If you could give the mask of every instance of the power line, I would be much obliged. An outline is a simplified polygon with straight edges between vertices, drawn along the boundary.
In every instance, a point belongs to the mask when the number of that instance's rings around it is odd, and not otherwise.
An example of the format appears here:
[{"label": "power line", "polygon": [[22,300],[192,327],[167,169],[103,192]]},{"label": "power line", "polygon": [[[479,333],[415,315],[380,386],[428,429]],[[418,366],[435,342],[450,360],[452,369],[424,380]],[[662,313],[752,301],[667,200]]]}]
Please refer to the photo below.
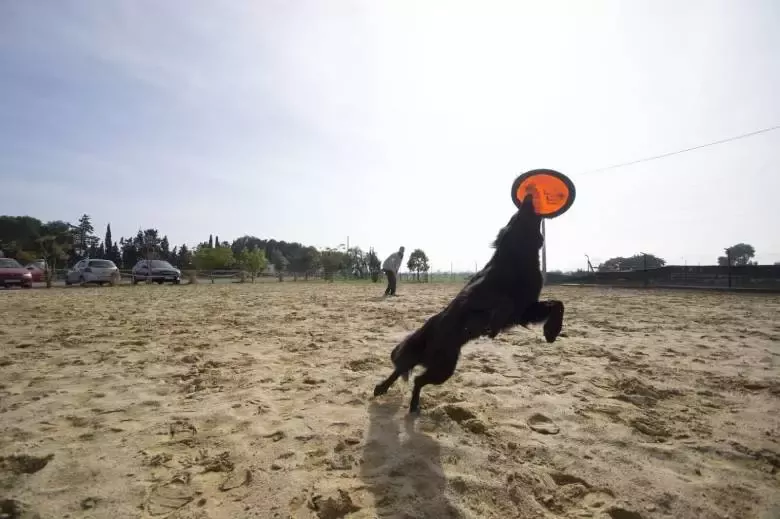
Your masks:
[{"label": "power line", "polygon": [[712,142],[688,148],[662,154],[641,159],[613,165],[592,170],[585,172],[587,174],[609,170],[645,162],[667,157],[703,148],[725,143],[773,131],[780,129],[780,125],[769,127],[755,131]]}]

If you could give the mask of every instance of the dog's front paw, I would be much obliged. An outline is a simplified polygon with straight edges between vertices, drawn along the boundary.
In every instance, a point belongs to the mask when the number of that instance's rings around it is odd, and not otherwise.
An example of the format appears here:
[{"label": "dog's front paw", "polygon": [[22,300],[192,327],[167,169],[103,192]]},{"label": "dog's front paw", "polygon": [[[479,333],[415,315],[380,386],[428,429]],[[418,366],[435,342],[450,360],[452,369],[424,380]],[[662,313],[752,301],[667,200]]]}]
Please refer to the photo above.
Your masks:
[{"label": "dog's front paw", "polygon": [[561,324],[549,326],[546,323],[543,330],[545,338],[547,343],[552,343],[556,340],[560,333],[562,329],[562,322]]},{"label": "dog's front paw", "polygon": [[383,384],[380,384],[376,385],[373,392],[373,396],[376,397],[383,395],[387,392],[388,388],[384,385]]},{"label": "dog's front paw", "polygon": [[563,307],[554,310],[543,326],[543,330],[545,338],[548,343],[554,342],[561,332],[563,323]]}]

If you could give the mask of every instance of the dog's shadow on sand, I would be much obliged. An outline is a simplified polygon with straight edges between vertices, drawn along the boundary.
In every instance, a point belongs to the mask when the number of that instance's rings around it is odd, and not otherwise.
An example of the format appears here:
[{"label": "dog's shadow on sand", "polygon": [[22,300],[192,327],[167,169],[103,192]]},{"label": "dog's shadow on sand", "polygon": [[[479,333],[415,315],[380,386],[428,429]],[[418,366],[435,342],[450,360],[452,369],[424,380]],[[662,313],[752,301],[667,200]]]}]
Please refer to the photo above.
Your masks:
[{"label": "dog's shadow on sand", "polygon": [[462,515],[449,501],[446,496],[447,481],[441,465],[441,447],[435,439],[417,430],[415,420],[410,416],[399,415],[402,403],[400,397],[394,399],[388,395],[384,401],[371,401],[369,408],[370,423],[366,437],[360,476],[368,489],[374,495],[378,517],[461,519]]}]

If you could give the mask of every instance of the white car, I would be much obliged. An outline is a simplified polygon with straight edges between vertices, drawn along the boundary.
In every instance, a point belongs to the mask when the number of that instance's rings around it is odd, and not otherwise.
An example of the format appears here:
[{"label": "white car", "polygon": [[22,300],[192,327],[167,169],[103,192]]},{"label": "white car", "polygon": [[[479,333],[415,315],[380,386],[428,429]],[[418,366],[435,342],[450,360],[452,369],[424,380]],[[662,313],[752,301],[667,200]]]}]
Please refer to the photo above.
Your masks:
[{"label": "white car", "polygon": [[166,261],[160,260],[139,260],[132,269],[132,283],[136,284],[142,281],[151,281],[160,284],[167,282],[175,284],[179,284],[181,279],[181,271]]},{"label": "white car", "polygon": [[79,262],[70,269],[66,274],[65,282],[67,286],[76,283],[82,284],[96,283],[102,286],[107,283],[112,285],[118,282],[120,278],[119,270],[113,261],[102,259],[86,259]]}]

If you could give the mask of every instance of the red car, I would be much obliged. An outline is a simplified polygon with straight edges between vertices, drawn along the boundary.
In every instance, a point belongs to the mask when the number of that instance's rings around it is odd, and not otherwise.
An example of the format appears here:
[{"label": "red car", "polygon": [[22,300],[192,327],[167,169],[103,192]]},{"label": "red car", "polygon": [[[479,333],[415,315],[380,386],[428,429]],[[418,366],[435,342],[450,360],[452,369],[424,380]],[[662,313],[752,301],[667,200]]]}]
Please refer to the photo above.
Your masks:
[{"label": "red car", "polygon": [[0,258],[0,286],[7,288],[16,285],[26,288],[31,288],[33,283],[32,278],[32,274],[25,268],[15,260],[10,258]]},{"label": "red car", "polygon": [[45,275],[47,267],[45,260],[37,260],[25,266],[25,268],[31,273],[33,282],[45,282]]}]

